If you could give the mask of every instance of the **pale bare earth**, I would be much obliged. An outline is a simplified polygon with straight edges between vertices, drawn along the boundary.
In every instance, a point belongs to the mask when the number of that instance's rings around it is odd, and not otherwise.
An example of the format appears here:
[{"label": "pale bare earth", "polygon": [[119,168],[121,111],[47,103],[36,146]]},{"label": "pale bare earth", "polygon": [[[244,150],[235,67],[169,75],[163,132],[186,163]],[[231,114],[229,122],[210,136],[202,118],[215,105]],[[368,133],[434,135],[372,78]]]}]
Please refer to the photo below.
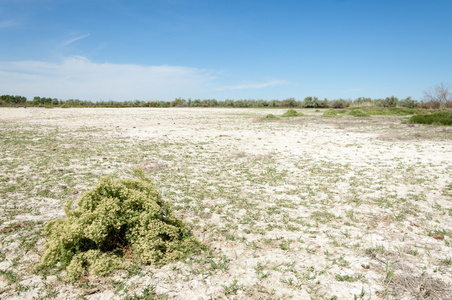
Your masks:
[{"label": "pale bare earth", "polygon": [[[307,116],[266,122],[259,119],[270,113],[281,116],[286,110],[189,108],[154,109],[144,108],[118,109],[0,108],[0,299],[7,299],[145,299],[147,292],[154,291],[156,297],[177,299],[355,299],[452,299],[452,128],[402,124],[403,117],[389,116],[325,118],[322,111],[302,110]],[[79,282],[71,282],[61,270],[44,276],[32,270],[39,263],[46,240],[40,234],[47,220],[64,216],[63,205],[94,186],[99,176],[110,174],[120,177],[130,177],[132,167],[142,167],[153,179],[164,198],[174,203],[176,214],[193,227],[193,233],[210,248],[209,252],[159,268],[144,266],[118,272],[106,278],[88,274]]]}]

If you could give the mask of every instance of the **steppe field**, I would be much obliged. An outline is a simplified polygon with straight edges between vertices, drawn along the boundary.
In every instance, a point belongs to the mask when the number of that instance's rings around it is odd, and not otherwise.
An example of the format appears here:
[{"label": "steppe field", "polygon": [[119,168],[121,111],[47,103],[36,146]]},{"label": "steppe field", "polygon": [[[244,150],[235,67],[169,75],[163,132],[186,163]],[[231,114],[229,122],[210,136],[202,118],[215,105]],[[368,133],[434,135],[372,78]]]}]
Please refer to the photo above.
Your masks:
[{"label": "steppe field", "polygon": [[[323,111],[301,110],[306,116],[269,121],[263,118],[268,114],[281,115],[287,110],[206,108],[52,108],[0,108],[0,299],[431,299],[452,299],[452,127],[409,125],[402,116],[340,117],[322,117]],[[141,168],[151,178],[164,199],[172,202],[176,215],[190,226],[192,232],[208,249],[182,260],[159,267],[136,264],[105,277],[88,274],[77,281],[68,278],[64,270],[36,270],[45,249],[46,238],[42,235],[45,224],[51,219],[65,217],[64,205],[95,186],[100,177],[111,174],[116,178],[131,178],[135,167]]]}]

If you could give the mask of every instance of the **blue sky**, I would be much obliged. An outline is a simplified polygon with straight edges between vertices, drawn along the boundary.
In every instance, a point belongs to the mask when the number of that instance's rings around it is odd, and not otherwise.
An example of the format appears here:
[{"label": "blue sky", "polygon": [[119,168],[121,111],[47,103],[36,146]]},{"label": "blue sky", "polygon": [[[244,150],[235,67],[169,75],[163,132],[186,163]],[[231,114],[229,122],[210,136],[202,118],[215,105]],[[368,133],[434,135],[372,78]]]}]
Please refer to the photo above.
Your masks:
[{"label": "blue sky", "polygon": [[197,99],[285,99],[291,97],[302,99],[308,96],[331,99],[364,97],[381,98],[394,95],[400,98],[411,97],[421,99],[424,90],[439,83],[452,84],[452,0],[312,0],[308,1],[194,0],[138,0],[134,1],[112,0],[0,0],[0,94],[22,95],[30,99],[36,96],[64,99],[105,100],[171,100],[177,97]]}]

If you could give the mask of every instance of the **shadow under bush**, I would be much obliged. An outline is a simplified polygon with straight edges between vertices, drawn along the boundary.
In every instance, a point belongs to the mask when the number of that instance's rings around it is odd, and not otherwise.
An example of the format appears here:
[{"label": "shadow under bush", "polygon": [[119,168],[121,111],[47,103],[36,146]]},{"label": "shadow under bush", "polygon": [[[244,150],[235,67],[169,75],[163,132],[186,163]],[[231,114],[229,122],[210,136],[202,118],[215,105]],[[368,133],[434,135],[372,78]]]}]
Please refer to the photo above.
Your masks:
[{"label": "shadow under bush", "polygon": [[78,208],[74,209],[71,202],[65,209],[66,217],[50,221],[45,228],[45,234],[49,239],[46,245],[46,250],[42,258],[40,268],[53,267],[66,268],[69,276],[76,278],[88,273],[104,276],[117,269],[124,268],[131,259],[147,264],[159,265],[183,258],[192,253],[204,248],[190,232],[188,228],[180,219],[176,218],[169,203],[163,200],[150,179],[145,176],[142,170],[135,170],[136,179],[115,180],[110,176],[101,179],[95,188],[84,193],[78,203]]}]

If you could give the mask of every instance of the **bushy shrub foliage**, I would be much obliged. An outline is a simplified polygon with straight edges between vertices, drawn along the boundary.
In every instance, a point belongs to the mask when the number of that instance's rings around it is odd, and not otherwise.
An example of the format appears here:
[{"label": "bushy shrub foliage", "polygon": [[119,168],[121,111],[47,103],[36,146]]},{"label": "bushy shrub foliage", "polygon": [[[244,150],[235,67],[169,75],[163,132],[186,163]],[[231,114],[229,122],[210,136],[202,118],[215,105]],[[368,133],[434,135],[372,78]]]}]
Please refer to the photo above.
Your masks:
[{"label": "bushy shrub foliage", "polygon": [[301,112],[298,112],[293,109],[289,109],[289,110],[285,112],[282,116],[283,117],[296,117],[303,116],[305,115]]},{"label": "bushy shrub foliage", "polygon": [[50,221],[45,228],[45,234],[49,239],[46,245],[46,250],[42,258],[41,267],[55,267],[66,268],[69,276],[76,278],[88,273],[104,276],[116,269],[124,267],[132,259],[145,264],[159,265],[183,258],[195,251],[199,251],[203,247],[191,233],[188,228],[180,219],[176,218],[169,203],[163,200],[150,179],[145,176],[142,170],[134,170],[137,178],[121,180],[115,179],[110,176],[101,179],[95,188],[84,193],[79,201],[77,208],[72,208],[72,202],[66,208],[66,217]]},{"label": "bushy shrub foliage", "polygon": [[452,111],[439,111],[441,112],[437,112],[426,114],[420,114],[412,116],[408,121],[410,123],[426,124],[441,125],[452,126]]},{"label": "bushy shrub foliage", "polygon": [[318,101],[320,100],[316,97],[312,97],[310,96],[305,98],[301,105],[304,108],[322,108],[326,107],[326,102],[324,101]]},{"label": "bushy shrub foliage", "polygon": [[398,98],[394,96],[391,96],[386,98],[380,102],[381,106],[386,107],[396,107],[398,103]]},{"label": "bushy shrub foliage", "polygon": [[363,112],[369,115],[396,115],[403,116],[412,115],[416,113],[417,109],[410,108],[394,107],[387,107],[389,108],[381,107],[364,107],[359,109],[363,111]]},{"label": "bushy shrub foliage", "polygon": [[27,98],[22,96],[16,95],[1,95],[0,98],[0,105],[5,104],[24,104],[27,102]]},{"label": "bushy shrub foliage", "polygon": [[416,108],[418,104],[418,102],[412,99],[410,98],[412,97],[407,97],[407,98],[400,100],[398,103],[399,106],[409,108]]},{"label": "bushy shrub foliage", "polygon": [[331,101],[329,107],[334,108],[342,108],[349,107],[350,105],[350,101],[342,100],[344,99],[338,99],[340,100],[335,100]]},{"label": "bushy shrub foliage", "polygon": [[293,98],[289,98],[287,99],[286,99],[281,102],[281,106],[284,107],[297,107],[298,105],[297,101]]}]

